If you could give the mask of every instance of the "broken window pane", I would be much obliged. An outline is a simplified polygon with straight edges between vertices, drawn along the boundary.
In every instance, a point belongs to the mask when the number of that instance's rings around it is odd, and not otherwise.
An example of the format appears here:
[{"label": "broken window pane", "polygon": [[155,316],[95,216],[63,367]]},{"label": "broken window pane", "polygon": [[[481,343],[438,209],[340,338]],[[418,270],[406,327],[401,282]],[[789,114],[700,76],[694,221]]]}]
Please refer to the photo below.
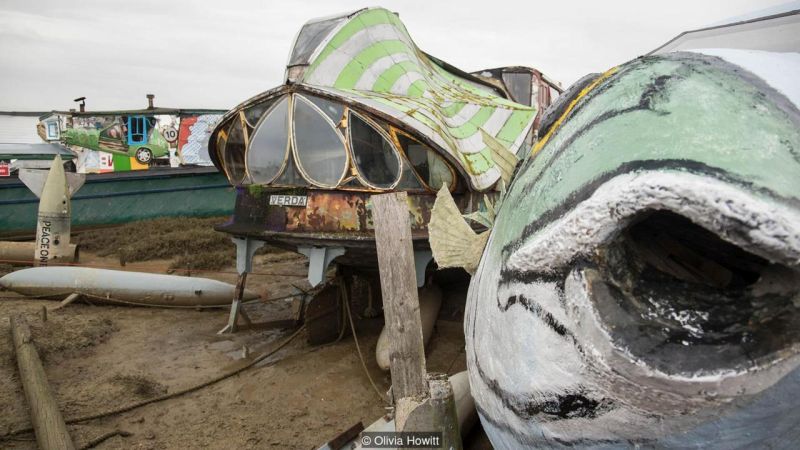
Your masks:
[{"label": "broken window pane", "polygon": [[267,183],[277,176],[286,157],[288,140],[288,97],[283,97],[279,102],[268,114],[253,134],[247,154],[248,167],[252,180],[257,183]]},{"label": "broken window pane", "polygon": [[309,102],[298,95],[294,103],[293,125],[294,141],[300,167],[313,183],[328,186],[336,186],[344,173],[347,159],[343,141],[340,134],[333,127],[327,118],[323,115]]},{"label": "broken window pane", "polygon": [[408,160],[421,178],[427,185],[433,189],[438,190],[444,184],[451,188],[454,180],[452,173],[446,161],[432,150],[426,146],[403,134],[398,133],[397,138],[406,155]]},{"label": "broken window pane", "polygon": [[531,106],[531,94],[532,76],[528,73],[515,73],[503,73],[502,76],[504,82],[512,97],[513,101],[526,105]]},{"label": "broken window pane", "polygon": [[246,172],[245,171],[244,157],[245,149],[244,135],[241,121],[238,116],[234,116],[231,124],[228,129],[228,134],[227,141],[224,148],[223,156],[230,179],[233,184],[239,184],[244,180]]},{"label": "broken window pane", "polygon": [[354,160],[357,168],[362,177],[370,184],[377,187],[384,188],[390,187],[399,178],[400,161],[392,145],[375,129],[355,114],[350,113],[349,123],[350,142]]}]

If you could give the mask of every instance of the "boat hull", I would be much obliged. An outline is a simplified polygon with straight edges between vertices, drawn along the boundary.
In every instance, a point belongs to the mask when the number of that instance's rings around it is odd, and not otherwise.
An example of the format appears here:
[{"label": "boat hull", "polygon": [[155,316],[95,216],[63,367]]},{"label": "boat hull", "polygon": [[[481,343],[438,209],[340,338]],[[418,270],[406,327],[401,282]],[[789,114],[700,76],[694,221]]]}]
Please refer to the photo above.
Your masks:
[{"label": "boat hull", "polygon": [[[210,167],[192,168],[156,168],[145,171],[97,174],[88,174],[84,186],[72,198],[72,231],[162,217],[206,217],[228,215],[232,213],[235,200],[235,192],[221,173]],[[35,234],[39,199],[17,178],[0,179],[0,207],[4,212],[0,217],[0,237],[29,237]]]}]

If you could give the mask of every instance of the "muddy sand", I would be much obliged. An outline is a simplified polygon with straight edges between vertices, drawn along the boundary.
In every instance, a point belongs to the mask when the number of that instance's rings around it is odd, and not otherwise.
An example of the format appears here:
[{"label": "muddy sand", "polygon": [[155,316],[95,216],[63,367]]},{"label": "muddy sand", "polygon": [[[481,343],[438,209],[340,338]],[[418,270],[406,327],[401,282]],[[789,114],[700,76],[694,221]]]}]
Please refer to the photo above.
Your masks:
[{"label": "muddy sand", "polygon": [[[55,301],[24,299],[9,292],[0,292],[0,403],[0,435],[30,426],[29,414],[14,359],[7,318],[22,313],[28,320],[48,377],[66,419],[97,413],[180,390],[227,372],[279,344],[293,330],[250,327],[230,336],[216,333],[227,321],[228,311],[223,309],[200,310],[130,307],[75,303],[61,310],[49,312],[47,323],[41,320],[41,308],[57,306]],[[386,412],[385,405],[373,390],[358,359],[352,335],[327,346],[311,347],[304,331],[286,347],[249,370],[198,391],[116,415],[68,426],[77,447],[115,429],[131,433],[129,437],[115,436],[94,447],[104,449],[252,448],[313,449],[360,421],[367,426]],[[446,290],[445,303],[427,352],[428,371],[453,373],[466,369],[459,297],[463,300],[463,291]],[[272,253],[256,256],[254,274],[248,278],[248,287],[273,298],[292,293],[297,287],[305,289],[306,258],[292,253]],[[390,387],[390,377],[376,366],[374,351],[383,320],[362,318],[358,307],[354,306],[360,345],[365,354],[367,367],[382,393]],[[252,303],[244,306],[254,322],[292,318],[289,299]],[[171,265],[169,260],[128,263],[123,269],[165,273]],[[36,449],[31,433],[0,442],[0,447],[14,449]],[[118,259],[83,253],[81,264],[120,268]],[[191,274],[232,282],[236,280],[231,266],[218,272]]]}]

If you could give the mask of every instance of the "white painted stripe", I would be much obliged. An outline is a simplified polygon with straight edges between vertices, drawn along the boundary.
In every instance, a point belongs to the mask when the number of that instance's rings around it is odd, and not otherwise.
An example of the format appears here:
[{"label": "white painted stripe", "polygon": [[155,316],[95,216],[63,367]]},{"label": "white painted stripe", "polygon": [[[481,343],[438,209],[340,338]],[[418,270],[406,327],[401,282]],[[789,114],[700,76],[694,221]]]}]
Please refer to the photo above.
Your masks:
[{"label": "white painted stripe", "polygon": [[456,115],[450,118],[444,118],[444,122],[446,126],[450,128],[454,128],[458,127],[462,125],[468,121],[481,109],[482,105],[471,103],[464,106]]},{"label": "white painted stripe", "polygon": [[355,89],[360,90],[371,91],[374,85],[385,71],[398,63],[412,59],[410,55],[406,53],[398,53],[383,57],[375,61],[365,72],[356,84]]},{"label": "white painted stripe", "polygon": [[[508,266],[513,269],[534,272],[552,272],[564,267],[581,255],[588,255],[613,236],[641,211],[652,210],[663,210],[677,213],[726,240],[768,260],[797,265],[800,260],[800,214],[775,202],[757,197],[737,186],[709,177],[673,171],[647,171],[618,176],[606,182],[594,191],[591,197],[577,204],[571,211],[532,235],[522,247],[508,258]],[[728,223],[742,223],[755,225],[745,233],[732,233],[726,227]]]},{"label": "white painted stripe", "polygon": [[379,24],[364,29],[354,34],[341,46],[326,57],[304,81],[310,84],[326,86],[332,86],[342,71],[361,51],[378,42],[392,40],[400,40],[411,46],[413,45],[393,24]]},{"label": "white painted stripe", "polygon": [[[481,128],[488,134],[494,137],[497,135],[511,115],[513,111],[508,109],[498,108]],[[461,152],[469,154],[479,152],[487,148],[479,131],[468,137],[455,140],[456,144]],[[513,149],[509,148],[512,153],[516,153],[516,148]]]},{"label": "white painted stripe", "polygon": [[423,75],[417,72],[407,72],[399,77],[392,86],[389,91],[394,94],[399,95],[406,95],[408,92],[411,85],[418,80],[425,79]]}]

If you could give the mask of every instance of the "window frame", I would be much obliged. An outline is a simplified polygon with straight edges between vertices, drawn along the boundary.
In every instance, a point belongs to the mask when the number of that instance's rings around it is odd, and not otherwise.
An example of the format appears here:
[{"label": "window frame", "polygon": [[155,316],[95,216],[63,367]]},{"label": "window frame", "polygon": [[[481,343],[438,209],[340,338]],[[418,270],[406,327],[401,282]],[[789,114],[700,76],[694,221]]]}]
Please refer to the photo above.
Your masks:
[{"label": "window frame", "polygon": [[456,171],[448,160],[428,145],[423,142],[409,133],[390,124],[390,131],[394,145],[402,155],[404,160],[408,163],[409,167],[423,186],[428,190],[436,193],[440,188],[433,188],[421,176],[409,159],[399,140],[398,135],[402,135],[407,138],[412,140],[425,147],[427,151],[432,152],[443,161],[450,172],[451,176],[451,182],[448,187],[449,192],[454,192],[458,184],[458,175]]},{"label": "window frame", "polygon": [[[288,156],[290,153],[290,149],[293,145],[292,141],[291,130],[293,107],[292,94],[286,94],[281,96],[273,102],[270,106],[261,116],[257,122],[252,128],[254,136],[258,130],[266,119],[283,100],[285,97],[287,102],[287,132],[286,147],[284,151],[282,163],[275,176],[268,181],[264,182],[256,182],[250,172],[248,155],[249,155],[251,142],[248,136],[245,152],[245,169],[247,177],[252,184],[266,185],[270,184],[281,176],[286,169],[288,162]],[[246,123],[246,118],[244,114],[244,108],[241,111],[241,120]],[[301,173],[308,182],[306,175]]]},{"label": "window frame", "polygon": [[[357,178],[365,187],[379,191],[387,191],[394,190],[401,180],[404,169],[404,158],[401,157],[401,153],[391,136],[387,133],[376,123],[363,115],[352,109],[348,108],[346,112],[347,116],[347,140],[348,142],[347,149],[350,154],[354,174]],[[355,154],[352,145],[352,138],[351,115],[354,114],[361,120],[369,126],[381,136],[391,147],[394,155],[398,162],[398,172],[394,181],[387,187],[380,187],[371,183],[364,177],[355,161]],[[415,175],[419,178],[418,174],[414,171]]]},{"label": "window frame", "polygon": [[[292,101],[291,104],[289,127],[292,155],[294,158],[295,165],[300,174],[310,185],[326,189],[339,189],[352,164],[351,156],[348,150],[348,146],[347,141],[344,135],[340,130],[337,124],[332,121],[329,116],[312,102],[298,93],[292,93],[290,96]],[[299,95],[300,101],[305,103],[323,117],[324,120],[330,125],[342,144],[346,159],[342,173],[334,185],[326,185],[315,180],[306,172],[299,157],[296,140],[294,115],[295,113],[295,100]],[[350,108],[345,107],[344,115]],[[284,166],[278,174],[283,174]]]}]

